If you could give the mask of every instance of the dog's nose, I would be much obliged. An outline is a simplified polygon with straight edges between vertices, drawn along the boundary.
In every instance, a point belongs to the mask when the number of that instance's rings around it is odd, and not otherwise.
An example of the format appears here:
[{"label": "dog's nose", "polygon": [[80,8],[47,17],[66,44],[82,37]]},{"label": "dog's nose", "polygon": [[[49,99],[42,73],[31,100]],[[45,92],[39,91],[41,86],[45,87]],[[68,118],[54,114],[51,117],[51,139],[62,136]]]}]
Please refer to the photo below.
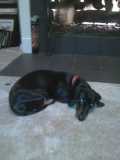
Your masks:
[{"label": "dog's nose", "polygon": [[86,118],[86,116],[82,115],[80,115],[77,117],[79,121],[84,121]]},{"label": "dog's nose", "polygon": [[76,112],[76,116],[79,121],[84,121],[86,119],[86,115],[82,112],[80,113]]}]

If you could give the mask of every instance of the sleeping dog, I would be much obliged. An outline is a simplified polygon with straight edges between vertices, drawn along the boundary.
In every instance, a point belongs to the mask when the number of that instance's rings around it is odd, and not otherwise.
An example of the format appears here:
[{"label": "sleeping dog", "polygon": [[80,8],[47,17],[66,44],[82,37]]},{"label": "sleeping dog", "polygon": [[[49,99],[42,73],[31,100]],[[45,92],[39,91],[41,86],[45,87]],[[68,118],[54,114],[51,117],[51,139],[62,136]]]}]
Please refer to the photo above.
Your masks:
[{"label": "sleeping dog", "polygon": [[76,109],[76,117],[81,121],[85,120],[90,110],[96,106],[101,107],[105,105],[101,102],[100,103],[101,97],[96,91],[92,89],[88,83],[78,75],[70,74],[70,73],[54,71],[46,70],[38,70],[40,71],[36,71],[29,73],[18,80],[12,87],[9,94],[9,100],[10,106],[13,112],[17,114],[22,116],[29,115],[35,113],[44,109],[49,105],[57,101],[64,103],[66,103],[70,106],[74,105]]}]

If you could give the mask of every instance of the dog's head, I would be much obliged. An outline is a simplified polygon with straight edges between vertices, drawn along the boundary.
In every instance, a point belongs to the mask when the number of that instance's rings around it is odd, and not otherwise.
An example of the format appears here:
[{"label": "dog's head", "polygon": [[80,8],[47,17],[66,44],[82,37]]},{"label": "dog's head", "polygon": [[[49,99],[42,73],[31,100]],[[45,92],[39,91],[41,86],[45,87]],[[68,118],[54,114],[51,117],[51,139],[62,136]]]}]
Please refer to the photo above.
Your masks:
[{"label": "dog's head", "polygon": [[101,97],[96,91],[94,91],[86,81],[80,81],[78,85],[77,85],[75,89],[75,93],[76,109],[76,117],[81,121],[85,120],[88,114],[95,106],[100,107],[104,106],[104,105],[101,101],[100,103]]}]

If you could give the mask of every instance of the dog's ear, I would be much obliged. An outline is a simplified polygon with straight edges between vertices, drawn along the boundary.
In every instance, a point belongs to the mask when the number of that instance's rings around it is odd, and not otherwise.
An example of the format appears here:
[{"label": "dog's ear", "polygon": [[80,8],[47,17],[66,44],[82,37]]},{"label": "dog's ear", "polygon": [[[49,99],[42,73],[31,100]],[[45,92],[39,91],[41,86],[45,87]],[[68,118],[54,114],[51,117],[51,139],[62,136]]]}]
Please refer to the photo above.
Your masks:
[{"label": "dog's ear", "polygon": [[100,101],[101,99],[101,95],[94,90],[92,89],[90,90],[89,91],[89,95],[91,98],[90,97],[91,101],[91,104],[94,104],[92,105],[96,104],[96,107],[103,107],[104,105],[104,103]]},{"label": "dog's ear", "polygon": [[103,107],[104,107],[105,104],[103,102],[97,101],[96,104],[98,108]]}]

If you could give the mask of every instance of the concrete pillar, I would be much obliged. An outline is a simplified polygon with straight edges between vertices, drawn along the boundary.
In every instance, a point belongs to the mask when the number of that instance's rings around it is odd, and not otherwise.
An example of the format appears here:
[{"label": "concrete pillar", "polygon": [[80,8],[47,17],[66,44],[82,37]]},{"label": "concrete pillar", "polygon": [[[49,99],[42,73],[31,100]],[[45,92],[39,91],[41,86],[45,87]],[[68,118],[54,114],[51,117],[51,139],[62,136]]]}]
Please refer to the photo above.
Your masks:
[{"label": "concrete pillar", "polygon": [[26,53],[31,54],[32,52],[32,44],[31,29],[31,16],[30,11],[31,13],[30,8],[30,0],[18,0],[19,15],[20,25],[21,42],[21,43],[20,47],[24,53]]}]

